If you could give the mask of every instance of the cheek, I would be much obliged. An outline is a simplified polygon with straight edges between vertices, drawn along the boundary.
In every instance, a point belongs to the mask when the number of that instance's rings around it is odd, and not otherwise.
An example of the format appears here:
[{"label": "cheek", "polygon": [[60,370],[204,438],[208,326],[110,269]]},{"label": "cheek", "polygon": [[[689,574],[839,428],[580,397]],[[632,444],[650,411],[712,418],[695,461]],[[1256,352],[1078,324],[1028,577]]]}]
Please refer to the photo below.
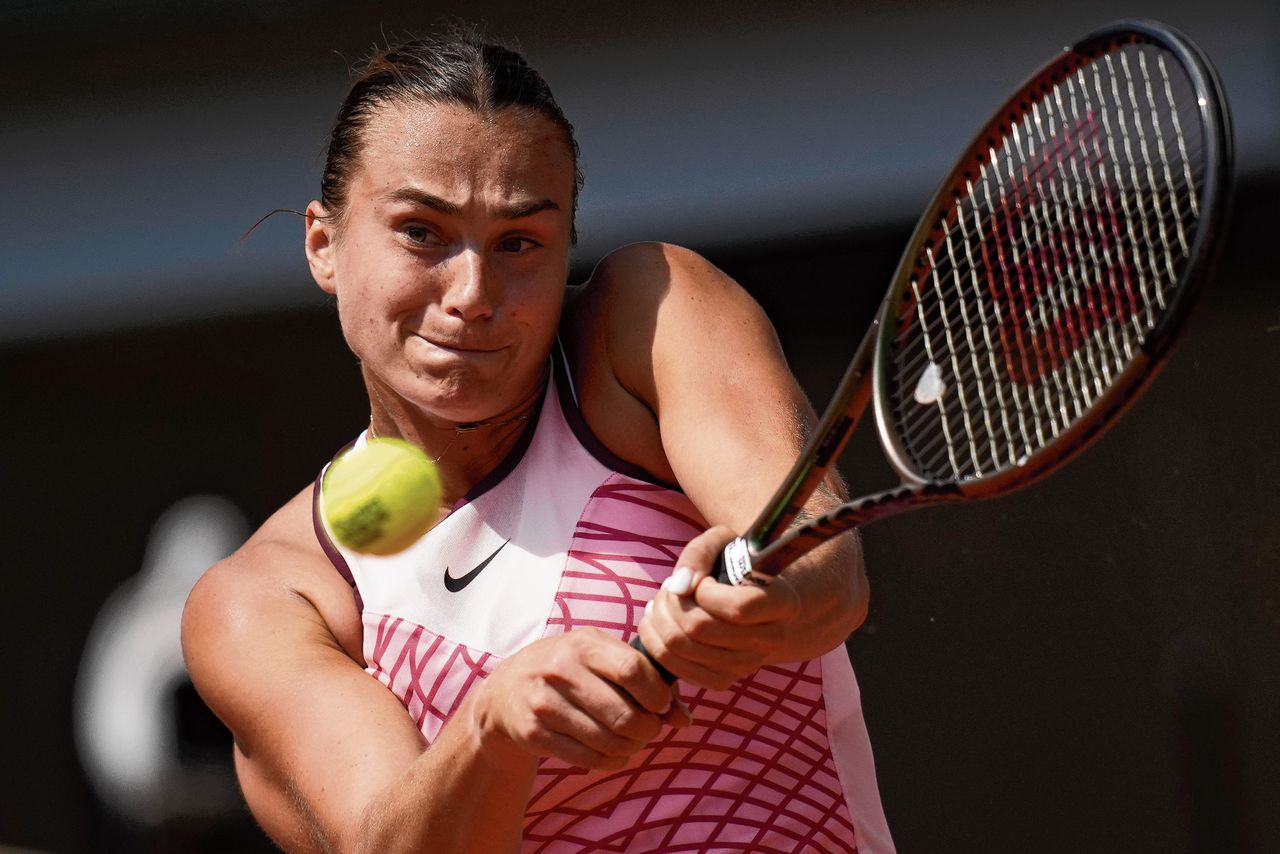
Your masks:
[{"label": "cheek", "polygon": [[344,338],[350,350],[362,361],[368,361],[376,355],[375,343],[377,338],[373,334],[374,322],[357,299],[345,298],[340,289],[338,299],[338,311],[340,327]]},{"label": "cheek", "polygon": [[540,259],[540,263],[512,276],[521,282],[513,292],[520,312],[539,322],[544,322],[549,318],[558,319],[566,294],[569,271],[568,258],[564,257],[549,261]]},{"label": "cheek", "polygon": [[559,322],[565,294],[565,285],[558,282],[550,286],[545,285],[529,292],[513,313],[523,325],[541,332],[544,339],[553,339]]},{"label": "cheek", "polygon": [[341,329],[350,348],[362,359],[369,359],[377,356],[379,351],[387,348],[386,333],[388,318],[394,316],[394,293],[384,278],[356,273],[367,273],[369,268],[349,264],[346,268],[346,274],[339,278],[335,296]]},{"label": "cheek", "polygon": [[353,246],[341,254],[337,272],[336,296],[344,328],[354,331],[363,323],[373,325],[398,315],[420,298],[426,284],[422,271],[386,252],[379,253],[362,251],[360,246]]}]

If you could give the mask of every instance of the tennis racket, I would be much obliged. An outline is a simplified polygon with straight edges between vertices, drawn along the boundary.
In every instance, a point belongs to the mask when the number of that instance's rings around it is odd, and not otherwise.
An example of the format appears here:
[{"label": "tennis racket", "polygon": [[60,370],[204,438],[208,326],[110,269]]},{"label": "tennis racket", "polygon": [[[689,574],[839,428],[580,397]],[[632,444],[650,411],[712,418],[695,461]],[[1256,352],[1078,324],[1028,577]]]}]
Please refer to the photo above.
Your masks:
[{"label": "tennis racket", "polygon": [[[974,137],[919,220],[876,319],[860,345],[813,437],[768,505],[746,533],[725,547],[714,577],[734,585],[775,575],[796,558],[841,532],[921,506],[1002,495],[1049,475],[1100,436],[1139,395],[1161,366],[1212,269],[1224,232],[1232,179],[1232,139],[1228,107],[1219,81],[1206,56],[1184,36],[1154,21],[1124,21],[1105,27],[1066,49],[1023,84]],[[899,487],[850,501],[816,518],[803,519],[803,505],[834,463],[871,401],[882,449],[901,479]]]}]

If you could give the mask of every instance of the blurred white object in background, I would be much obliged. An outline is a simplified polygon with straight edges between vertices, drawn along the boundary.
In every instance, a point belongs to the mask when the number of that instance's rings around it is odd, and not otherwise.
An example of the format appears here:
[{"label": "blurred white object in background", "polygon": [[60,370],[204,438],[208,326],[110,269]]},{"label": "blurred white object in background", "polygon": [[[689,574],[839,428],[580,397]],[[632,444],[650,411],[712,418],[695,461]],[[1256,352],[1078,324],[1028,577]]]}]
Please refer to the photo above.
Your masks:
[{"label": "blurred white object in background", "polygon": [[152,827],[174,818],[217,815],[233,807],[238,797],[228,755],[219,762],[184,760],[179,739],[179,695],[189,684],[180,643],[181,614],[187,595],[203,571],[235,550],[246,539],[249,528],[242,512],[227,499],[200,494],[180,500],[162,514],[152,528],[141,572],[122,583],[104,603],[89,634],[77,679],[74,714],[77,746],[85,771],[100,799],[125,818]]}]

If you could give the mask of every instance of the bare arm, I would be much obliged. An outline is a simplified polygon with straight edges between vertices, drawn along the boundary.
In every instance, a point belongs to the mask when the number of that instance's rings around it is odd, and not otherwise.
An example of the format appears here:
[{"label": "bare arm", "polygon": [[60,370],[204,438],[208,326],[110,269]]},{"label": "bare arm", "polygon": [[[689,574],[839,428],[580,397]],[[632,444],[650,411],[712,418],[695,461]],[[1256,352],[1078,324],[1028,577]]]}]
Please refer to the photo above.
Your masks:
[{"label": "bare arm", "polygon": [[[238,768],[247,800],[266,831],[289,850],[409,850],[429,844],[433,850],[464,851],[466,842],[483,839],[495,850],[513,849],[536,761],[532,755],[497,750],[481,755],[482,735],[471,714],[459,714],[431,750],[425,750],[420,735],[394,696],[369,676],[342,649],[312,601],[296,591],[261,582],[260,576],[274,574],[266,564],[289,557],[280,549],[270,546],[252,549],[211,570],[193,592],[184,617],[184,646],[192,676],[203,697],[235,733]],[[393,826],[392,818],[407,813],[420,820]],[[435,820],[447,809],[450,821]],[[476,836],[457,838],[470,829]]]},{"label": "bare arm", "polygon": [[[587,419],[611,434],[604,440],[622,456],[680,484],[714,529],[691,543],[678,563],[695,570],[688,596],[662,592],[640,632],[646,644],[676,674],[716,688],[769,662],[807,659],[826,652],[843,641],[866,618],[867,588],[857,536],[845,536],[794,563],[769,590],[700,584],[718,547],[750,524],[791,467],[814,420],[813,411],[788,368],[771,324],[756,302],[724,274],[692,251],[649,243],[625,248],[602,262],[574,306],[576,328],[585,330],[584,350],[608,362],[616,389],[585,365],[602,404]],[[833,506],[844,487],[834,475],[806,506],[811,512]],[[613,426],[623,410],[630,434]],[[647,416],[651,430],[635,429]]]},{"label": "bare arm", "polygon": [[305,549],[261,537],[207,573],[192,593],[184,615],[184,648],[193,680],[206,701],[235,734],[237,768],[248,804],[269,835],[289,850],[350,851],[510,851],[518,848],[523,817],[539,756],[556,756],[586,768],[617,767],[655,735],[662,722],[682,723],[684,710],[671,706],[671,693],[629,647],[598,632],[577,632],[539,642],[507,660],[472,692],[429,748],[395,696],[365,672],[358,661],[359,623],[344,583]]}]

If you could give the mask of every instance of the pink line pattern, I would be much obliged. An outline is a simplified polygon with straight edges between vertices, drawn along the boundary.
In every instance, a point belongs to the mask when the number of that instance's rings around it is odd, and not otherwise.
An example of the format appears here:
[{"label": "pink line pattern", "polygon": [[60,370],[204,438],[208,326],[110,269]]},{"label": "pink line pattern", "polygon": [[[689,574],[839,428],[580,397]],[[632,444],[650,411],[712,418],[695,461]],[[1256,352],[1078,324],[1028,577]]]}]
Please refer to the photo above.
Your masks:
[{"label": "pink line pattern", "polygon": [[501,662],[497,656],[468,649],[407,620],[365,612],[364,619],[366,646],[367,672],[388,687],[401,700],[428,742],[433,741],[446,721],[457,709],[472,686]]},{"label": "pink line pattern", "polygon": [[[725,692],[686,688],[682,695],[695,720],[683,729],[666,729],[621,771],[589,771],[552,760],[542,762],[526,814],[523,851],[550,854],[626,851],[665,852],[856,852],[855,833],[828,740],[819,661],[767,668]],[[597,489],[578,523],[546,631],[548,636],[590,625],[629,640],[648,600],[671,571],[683,545],[705,527],[686,498],[676,492],[615,475]],[[499,663],[497,657],[472,651],[398,618],[366,614],[369,672],[397,693],[430,742],[469,689]]]}]

